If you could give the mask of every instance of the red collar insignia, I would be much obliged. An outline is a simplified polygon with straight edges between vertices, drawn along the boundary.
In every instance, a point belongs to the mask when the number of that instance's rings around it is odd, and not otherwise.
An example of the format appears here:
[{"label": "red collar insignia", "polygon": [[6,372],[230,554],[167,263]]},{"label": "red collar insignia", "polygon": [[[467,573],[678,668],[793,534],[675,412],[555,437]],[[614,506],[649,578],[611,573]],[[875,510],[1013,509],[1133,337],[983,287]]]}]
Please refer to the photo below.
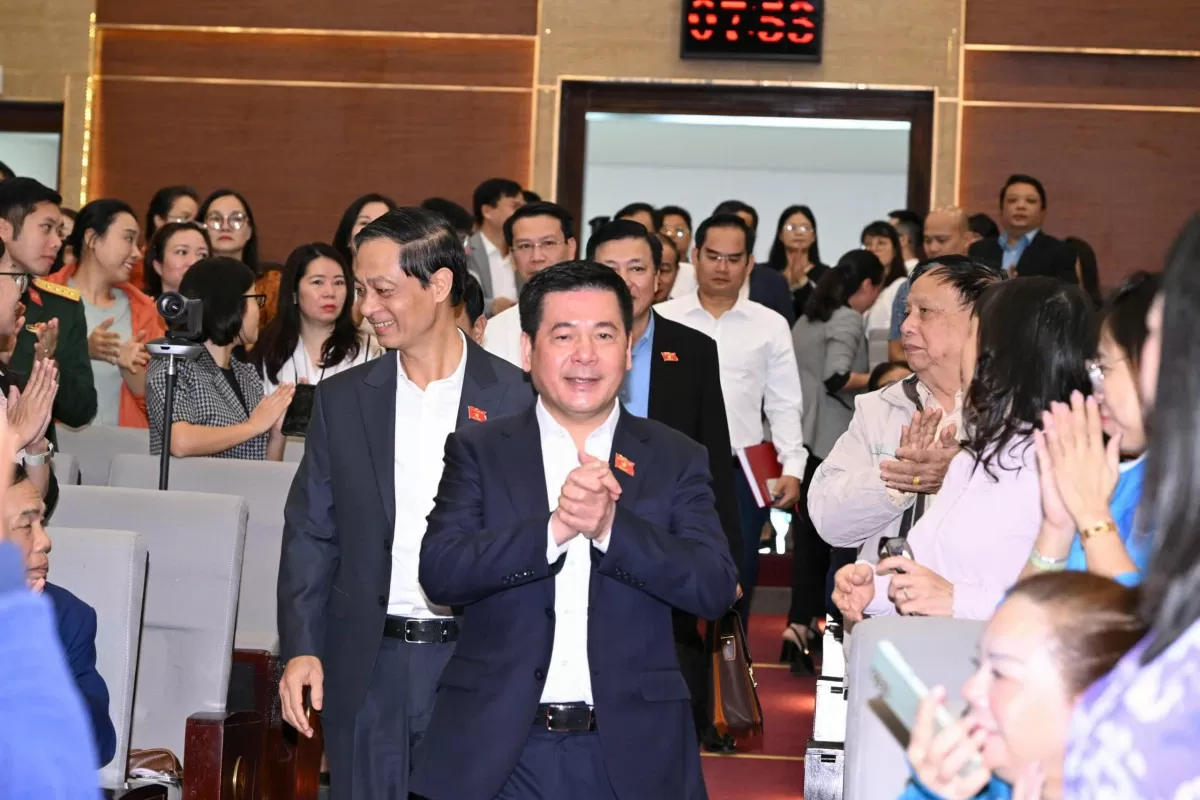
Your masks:
[{"label": "red collar insignia", "polygon": [[40,293],[36,289],[31,287],[28,291],[30,300],[36,304],[42,307],[43,303]]},{"label": "red collar insignia", "polygon": [[624,456],[618,453],[614,457],[614,467],[632,477],[635,473],[635,464]]},{"label": "red collar insignia", "polygon": [[473,406],[468,406],[468,418],[473,421],[478,422],[487,422],[487,412]]},{"label": "red collar insignia", "polygon": [[678,357],[676,353],[668,351],[661,352],[661,356],[664,362],[678,362]]}]

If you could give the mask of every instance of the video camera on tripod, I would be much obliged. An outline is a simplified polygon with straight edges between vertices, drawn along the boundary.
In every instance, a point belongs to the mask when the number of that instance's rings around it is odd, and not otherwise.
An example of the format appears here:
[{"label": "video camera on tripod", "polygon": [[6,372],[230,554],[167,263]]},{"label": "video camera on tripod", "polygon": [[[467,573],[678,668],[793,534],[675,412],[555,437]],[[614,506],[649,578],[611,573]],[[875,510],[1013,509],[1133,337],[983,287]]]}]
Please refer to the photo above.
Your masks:
[{"label": "video camera on tripod", "polygon": [[167,325],[166,337],[146,343],[146,348],[153,358],[167,359],[167,366],[159,482],[159,490],[166,490],[168,485],[172,423],[178,360],[194,361],[204,352],[203,337],[203,309],[201,300],[186,297],[176,292],[164,292],[156,302],[156,309]]}]

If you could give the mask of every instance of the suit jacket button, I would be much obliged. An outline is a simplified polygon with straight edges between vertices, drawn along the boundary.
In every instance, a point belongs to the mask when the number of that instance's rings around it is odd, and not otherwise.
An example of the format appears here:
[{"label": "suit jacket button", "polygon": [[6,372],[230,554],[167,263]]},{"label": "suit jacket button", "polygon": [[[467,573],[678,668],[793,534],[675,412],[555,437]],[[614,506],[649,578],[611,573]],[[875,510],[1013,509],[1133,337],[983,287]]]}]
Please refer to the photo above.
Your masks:
[{"label": "suit jacket button", "polygon": [[545,676],[545,672],[540,668],[535,670],[534,674],[535,680],[540,681],[544,680]]},{"label": "suit jacket button", "polygon": [[380,606],[386,608],[387,604],[387,598],[383,595],[378,596],[378,602]]},{"label": "suit jacket button", "polygon": [[391,540],[385,540],[383,544],[384,551],[390,553],[392,548],[392,544]]}]

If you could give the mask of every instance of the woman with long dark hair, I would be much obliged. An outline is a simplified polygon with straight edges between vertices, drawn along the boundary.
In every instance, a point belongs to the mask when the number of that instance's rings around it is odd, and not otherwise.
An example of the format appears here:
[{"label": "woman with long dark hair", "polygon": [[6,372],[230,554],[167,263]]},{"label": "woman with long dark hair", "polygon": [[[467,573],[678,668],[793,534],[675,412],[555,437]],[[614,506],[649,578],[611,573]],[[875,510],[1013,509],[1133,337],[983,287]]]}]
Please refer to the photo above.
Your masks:
[{"label": "woman with long dark hair", "polygon": [[[200,196],[194,188],[186,185],[174,185],[162,188],[155,193],[150,202],[145,217],[143,234],[147,249],[160,228],[172,222],[189,222],[196,221],[200,204]],[[130,280],[133,284],[140,287],[147,284],[147,271],[148,259],[139,261],[135,266]]]},{"label": "woman with long dark hair", "polygon": [[[835,579],[834,601],[848,621],[857,621],[864,614],[908,614],[989,619],[1006,590],[1019,578],[1038,534],[1043,516],[1033,433],[1042,425],[1042,412],[1054,402],[1068,401],[1074,392],[1090,393],[1090,382],[1086,364],[1095,352],[1096,339],[1093,310],[1087,296],[1077,287],[1044,276],[1007,280],[986,290],[978,301],[963,350],[961,371],[964,385],[962,450],[952,459],[934,504],[913,522],[905,541],[888,543],[907,554],[882,557],[876,568],[863,562],[842,567]],[[926,436],[916,424],[902,434],[897,454],[901,463],[927,449],[956,446],[950,436]],[[900,497],[919,484],[916,477],[911,487],[892,480],[884,483]]]},{"label": "woman with long dark hair", "polygon": [[109,426],[146,427],[148,423],[144,397],[146,372],[150,359],[144,343],[164,335],[165,327],[151,300],[130,280],[133,266],[140,256],[138,245],[139,226],[131,206],[117,199],[98,199],[80,209],[68,244],[79,260],[48,277],[51,282],[74,287],[79,291],[89,332],[88,347],[98,405],[94,423]]},{"label": "woman with long dark hair", "polygon": [[379,217],[397,208],[396,203],[389,197],[376,193],[370,193],[357,198],[348,206],[339,222],[332,240],[333,248],[338,252],[345,263],[352,266],[354,261],[353,250],[353,239],[365,226]]},{"label": "woman with long dark hair", "polygon": [[324,243],[311,243],[295,248],[283,268],[280,284],[280,305],[270,324],[263,330],[250,357],[264,383],[264,393],[270,395],[280,383],[315,385],[323,379],[375,357],[382,352],[375,341],[360,332],[353,322],[353,273],[336,249]]},{"label": "woman with long dark hair", "polygon": [[887,360],[887,344],[891,329],[893,305],[897,293],[908,277],[898,231],[887,221],[874,221],[863,228],[860,238],[863,248],[875,254],[884,266],[885,272],[882,291],[866,315],[866,329],[871,348],[869,361],[871,365]]},{"label": "woman with long dark hair", "polygon": [[193,221],[176,222],[172,221],[160,227],[148,242],[145,259],[149,266],[145,273],[144,282],[146,293],[150,296],[156,298],[165,292],[177,292],[183,277],[191,266],[210,255],[211,245],[206,229]]},{"label": "woman with long dark hair", "polygon": [[1112,671],[1092,685],[1076,707],[1065,770],[1064,793],[1065,798],[1120,797],[1185,797],[1200,784],[1200,764],[1194,756],[1200,749],[1200,683],[1196,676],[1200,652],[1200,370],[1200,216],[1194,216],[1173,248],[1163,279],[1163,287],[1147,315],[1148,334],[1141,359],[1140,380],[1143,400],[1152,408],[1145,490],[1141,509],[1146,527],[1156,532],[1155,549],[1143,583],[1139,614],[1151,631]]},{"label": "woman with long dark hair", "polygon": [[820,259],[815,216],[809,206],[796,204],[786,207],[779,218],[767,265],[783,274],[787,279],[793,298],[794,315],[798,319],[802,315],[809,297],[829,267],[821,263]]},{"label": "woman with long dark hair", "polygon": [[872,252],[855,249],[842,256],[837,265],[821,278],[793,329],[793,343],[802,386],[804,439],[809,455],[801,487],[800,514],[793,514],[792,540],[794,544],[792,602],[784,638],[783,660],[791,660],[795,672],[811,671],[811,664],[802,657],[818,634],[816,622],[824,616],[826,575],[829,569],[830,549],[818,534],[806,511],[808,489],[817,468],[849,425],[854,412],[855,397],[865,390],[870,376],[862,316],[878,296],[884,277],[884,267]]}]

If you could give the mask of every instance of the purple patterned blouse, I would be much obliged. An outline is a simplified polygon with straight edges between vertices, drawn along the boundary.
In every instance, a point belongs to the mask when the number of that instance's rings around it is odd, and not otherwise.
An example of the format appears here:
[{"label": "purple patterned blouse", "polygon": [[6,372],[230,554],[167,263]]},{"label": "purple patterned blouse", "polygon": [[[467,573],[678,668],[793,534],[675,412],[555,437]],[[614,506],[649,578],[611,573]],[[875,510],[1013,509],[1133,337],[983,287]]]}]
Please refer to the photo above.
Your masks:
[{"label": "purple patterned blouse", "polygon": [[1200,623],[1194,623],[1169,649],[1144,667],[1138,662],[1150,639],[1143,639],[1111,672],[1088,689],[1075,710],[1064,775],[1064,797],[1097,800],[1124,798],[1191,800],[1200,798]]}]

